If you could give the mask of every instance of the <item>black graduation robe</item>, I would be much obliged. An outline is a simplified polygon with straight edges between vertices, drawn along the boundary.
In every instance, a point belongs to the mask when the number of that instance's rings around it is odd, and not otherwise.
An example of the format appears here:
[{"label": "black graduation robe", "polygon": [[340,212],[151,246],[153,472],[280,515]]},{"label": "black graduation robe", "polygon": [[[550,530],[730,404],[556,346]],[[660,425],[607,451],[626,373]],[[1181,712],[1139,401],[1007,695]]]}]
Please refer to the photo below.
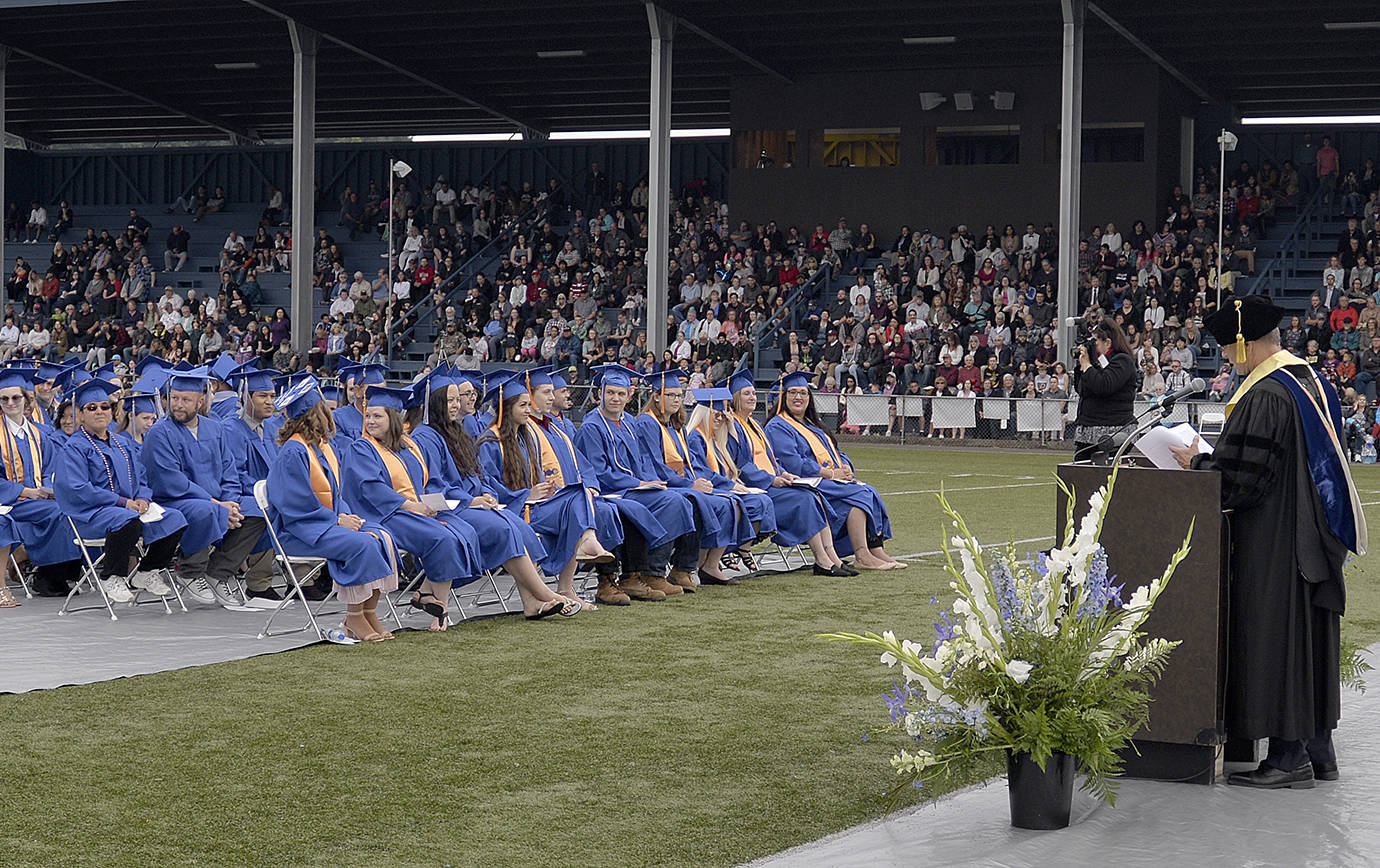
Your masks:
[{"label": "black graduation robe", "polygon": [[[1195,457],[1193,468],[1221,472],[1223,510],[1232,510],[1229,597],[1229,636],[1225,726],[1231,737],[1247,739],[1273,737],[1302,741],[1335,729],[1340,715],[1340,622],[1345,600],[1342,569],[1348,551],[1330,530],[1310,470],[1300,411],[1287,386],[1267,376],[1243,395],[1225,425],[1213,454]],[[1316,389],[1306,372],[1300,379],[1311,393]]]}]

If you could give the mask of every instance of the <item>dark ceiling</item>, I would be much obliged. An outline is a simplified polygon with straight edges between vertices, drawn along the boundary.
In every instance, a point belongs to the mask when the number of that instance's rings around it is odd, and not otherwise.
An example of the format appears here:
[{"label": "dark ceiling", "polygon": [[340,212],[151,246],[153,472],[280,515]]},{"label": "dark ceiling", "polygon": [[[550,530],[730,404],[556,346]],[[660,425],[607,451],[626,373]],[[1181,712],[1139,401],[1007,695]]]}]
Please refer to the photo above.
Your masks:
[{"label": "dark ceiling", "polygon": [[[419,133],[646,128],[648,111],[649,25],[642,0],[512,0],[506,3],[440,0],[389,3],[376,0],[109,0],[84,4],[51,0],[0,0],[0,43],[14,50],[8,69],[8,131],[39,145],[223,139],[230,133],[249,140],[290,138],[293,55],[284,19],[290,17],[323,33],[318,69],[317,132],[322,137],[395,137]],[[860,70],[1042,65],[1060,62],[1061,24],[1059,0],[986,0],[982,3],[869,0],[828,3],[804,0],[665,0],[660,5],[683,20],[674,47],[673,127],[727,127],[731,84],[740,77],[773,74],[786,78]],[[1190,5],[1103,0],[1099,7],[1211,97],[1247,115],[1380,113],[1380,30],[1326,30],[1324,23],[1380,20],[1375,1],[1335,0],[1313,11],[1296,2],[1199,0]],[[1088,60],[1143,59],[1143,55],[1099,16],[1089,13],[1086,43]],[[907,46],[902,37],[956,35],[952,45]],[[540,59],[537,51],[584,50],[583,58]],[[249,63],[258,68],[221,71],[215,63]]]}]

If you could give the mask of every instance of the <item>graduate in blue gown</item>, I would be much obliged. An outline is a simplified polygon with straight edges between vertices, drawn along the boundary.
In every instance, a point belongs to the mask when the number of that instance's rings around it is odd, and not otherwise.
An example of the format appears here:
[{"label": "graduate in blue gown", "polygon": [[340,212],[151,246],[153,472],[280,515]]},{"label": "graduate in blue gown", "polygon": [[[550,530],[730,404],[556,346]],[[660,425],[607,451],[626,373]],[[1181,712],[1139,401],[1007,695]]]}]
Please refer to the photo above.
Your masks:
[{"label": "graduate in blue gown", "polygon": [[136,461],[140,461],[143,441],[148,429],[158,420],[158,395],[136,391],[120,399],[125,411],[125,424],[113,434],[130,453]]},{"label": "graduate in blue gown", "polygon": [[574,423],[565,415],[572,408],[572,401],[569,385],[565,378],[559,371],[553,370],[550,374],[554,400],[551,411],[545,414],[563,429],[570,438],[574,440],[577,429]]},{"label": "graduate in blue gown", "polygon": [[532,406],[524,376],[517,374],[492,386],[490,392],[497,405],[495,423],[479,440],[479,461],[486,477],[507,507],[519,512],[539,534],[547,553],[541,565],[545,573],[558,575],[558,587],[571,587],[578,562],[610,563],[615,559],[595,533],[596,521],[594,500],[579,478],[577,467],[559,463],[543,464],[541,451],[529,422]]},{"label": "graduate in blue gown", "polygon": [[410,436],[421,449],[431,473],[426,490],[458,502],[455,512],[476,531],[483,570],[505,570],[515,581],[523,601],[525,614],[532,620],[557,613],[576,614],[583,605],[578,597],[566,598],[550,590],[535,564],[545,558],[545,550],[532,527],[500,502],[497,492],[485,482],[479,465],[477,446],[460,423],[462,409],[457,381],[448,370],[438,369],[412,386],[416,393],[415,404],[408,412],[406,423],[411,426]]},{"label": "graduate in blue gown", "polygon": [[728,419],[727,408],[731,393],[721,387],[693,391],[696,403],[687,425],[687,438],[692,460],[698,474],[708,479],[716,491],[729,493],[742,504],[749,521],[741,533],[737,552],[748,565],[747,569],[756,570],[749,549],[752,544],[775,534],[777,530],[777,516],[772,502],[765,490],[753,492],[738,479],[738,470],[728,451],[727,442]]},{"label": "graduate in blue gown", "polygon": [[822,425],[815,408],[808,375],[801,372],[784,374],[777,386],[769,420],[763,429],[781,468],[799,477],[820,479],[817,489],[824,496],[831,511],[831,525],[838,554],[855,554],[857,568],[867,570],[904,569],[907,565],[890,557],[883,548],[883,541],[891,536],[890,520],[885,505],[874,487],[856,480],[852,463]]},{"label": "graduate in blue gown", "polygon": [[[0,503],[9,507],[8,517],[32,562],[42,568],[56,568],[51,572],[61,572],[63,579],[70,578],[70,566],[57,571],[58,564],[71,565],[80,557],[64,512],[53,498],[51,487],[57,454],[51,428],[34,423],[30,417],[30,397],[25,393],[33,384],[33,369],[28,366],[9,366],[0,372],[0,475]],[[44,585],[65,594],[67,589],[63,582],[51,581],[44,575]]]},{"label": "graduate in blue gown", "polygon": [[728,577],[722,569],[721,558],[728,547],[738,545],[742,539],[742,525],[748,523],[740,504],[727,494],[716,494],[712,483],[695,472],[684,428],[685,416],[682,408],[685,373],[675,368],[643,376],[650,388],[643,413],[632,423],[640,446],[658,480],[667,482],[669,488],[688,498],[694,507],[700,534],[701,553],[697,572],[700,584],[737,585],[739,580]]},{"label": "graduate in blue gown", "polygon": [[[72,519],[83,539],[104,539],[104,558],[99,566],[99,580],[104,593],[113,603],[133,600],[134,590],[146,590],[162,596],[172,592],[160,574],[170,566],[188,522],[181,512],[168,504],[156,504],[141,464],[109,429],[112,396],[118,389],[106,381],[91,378],[69,390],[79,425],[62,450],[54,480],[55,504]],[[135,563],[136,546],[141,539],[147,545],[142,559]],[[161,518],[153,522],[144,519],[161,511]]]},{"label": "graduate in blue gown", "polygon": [[365,391],[364,436],[352,442],[342,464],[344,498],[364,517],[386,527],[399,548],[416,555],[425,570],[426,580],[412,602],[414,608],[423,609],[435,619],[430,629],[443,632],[447,625],[445,602],[453,588],[475,581],[482,575],[480,547],[474,530],[452,510],[434,508],[421,501],[431,472],[418,446],[403,431],[402,413],[413,396],[411,391],[371,385]]},{"label": "graduate in blue gown", "polygon": [[[228,455],[234,463],[241,493],[240,506],[245,515],[264,515],[253,494],[255,483],[266,479],[277,452],[276,435],[277,425],[270,431],[267,422],[275,417],[275,379],[281,374],[274,369],[260,370],[252,362],[242,365],[227,376],[238,393],[239,415],[223,420]],[[250,552],[245,578],[247,606],[263,608],[275,608],[283,597],[272,586],[277,573],[271,554],[272,544],[266,533]]]},{"label": "graduate in blue gown", "polygon": [[226,421],[233,419],[240,414],[242,407],[239,394],[232,376],[236,371],[254,366],[254,362],[238,363],[230,352],[223,352],[208,368],[213,390],[207,415],[217,420]]},{"label": "graduate in blue gown", "polygon": [[[623,604],[618,597],[656,600],[655,593],[665,594],[658,581],[654,588],[647,585],[646,577],[662,578],[683,593],[693,593],[699,560],[699,535],[690,501],[680,493],[667,489],[644,455],[633,428],[633,416],[623,412],[631,394],[633,372],[618,364],[596,367],[594,383],[599,393],[599,406],[586,415],[574,439],[578,451],[588,462],[592,476],[605,498],[614,498],[628,523],[635,525],[647,541],[646,567],[640,569],[628,552],[624,552],[625,574],[616,587],[601,585],[597,599],[614,604]],[[665,535],[657,537],[656,526],[662,527]],[[560,390],[555,393],[559,405]]]},{"label": "graduate in blue gown", "polygon": [[377,523],[368,522],[347,502],[343,489],[340,459],[330,445],[335,423],[325,407],[313,376],[297,379],[274,403],[286,419],[278,435],[280,441],[267,480],[270,519],[281,544],[290,556],[326,557],[334,591],[347,604],[346,627],[350,636],[370,641],[380,641],[392,636],[376,615],[379,596],[397,589],[396,552],[389,532]]},{"label": "graduate in blue gown", "polygon": [[814,489],[792,486],[797,477],[783,470],[776,461],[774,451],[761,425],[752,417],[758,400],[751,371],[745,369],[734,373],[724,384],[731,394],[727,449],[739,472],[739,479],[747,485],[765,490],[775,506],[778,523],[775,541],[784,547],[808,543],[815,560],[813,571],[815,575],[845,577],[857,575],[857,571],[846,565],[835,549],[830,522],[831,514],[823,495]]},{"label": "graduate in blue gown", "polygon": [[339,442],[356,440],[362,436],[363,424],[363,412],[367,387],[384,384],[388,366],[376,363],[359,364],[341,365],[339,369],[340,378],[345,387],[348,403],[337,408],[333,415],[336,423]]}]

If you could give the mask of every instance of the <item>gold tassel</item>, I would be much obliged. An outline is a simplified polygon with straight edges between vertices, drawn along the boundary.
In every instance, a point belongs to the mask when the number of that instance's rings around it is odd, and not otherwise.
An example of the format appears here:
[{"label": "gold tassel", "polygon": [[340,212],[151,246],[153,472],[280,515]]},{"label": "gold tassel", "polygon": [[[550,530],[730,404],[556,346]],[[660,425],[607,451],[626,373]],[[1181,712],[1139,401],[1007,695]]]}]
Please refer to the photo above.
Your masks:
[{"label": "gold tassel", "polygon": [[1242,301],[1236,299],[1234,303],[1236,309],[1238,320],[1238,329],[1235,346],[1236,360],[1237,364],[1245,364],[1247,355],[1246,341],[1244,337],[1243,330]]}]

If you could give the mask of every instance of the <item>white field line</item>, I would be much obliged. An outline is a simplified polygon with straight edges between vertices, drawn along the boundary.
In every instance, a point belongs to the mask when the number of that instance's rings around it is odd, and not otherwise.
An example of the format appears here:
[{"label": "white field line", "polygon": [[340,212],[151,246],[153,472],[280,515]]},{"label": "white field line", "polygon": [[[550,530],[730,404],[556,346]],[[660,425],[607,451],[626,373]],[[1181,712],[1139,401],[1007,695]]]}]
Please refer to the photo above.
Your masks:
[{"label": "white field line", "polygon": [[[934,550],[936,551],[917,552],[904,555],[894,556],[899,560],[917,560],[921,558],[943,554],[943,550]],[[1055,538],[1051,536],[1043,536],[1031,538],[1014,540],[1014,544],[1019,544],[1050,541]],[[983,546],[984,549],[999,548],[1008,544],[1004,541],[999,543],[994,543]]]},{"label": "white field line", "polygon": [[[1039,482],[970,487],[947,487],[942,490],[946,493],[969,491],[976,491],[995,490],[1022,487],[1032,487],[1051,486],[1055,483],[1051,482]],[[890,491],[878,492],[884,496],[897,496],[936,493],[940,493],[941,489],[933,489]]]}]

